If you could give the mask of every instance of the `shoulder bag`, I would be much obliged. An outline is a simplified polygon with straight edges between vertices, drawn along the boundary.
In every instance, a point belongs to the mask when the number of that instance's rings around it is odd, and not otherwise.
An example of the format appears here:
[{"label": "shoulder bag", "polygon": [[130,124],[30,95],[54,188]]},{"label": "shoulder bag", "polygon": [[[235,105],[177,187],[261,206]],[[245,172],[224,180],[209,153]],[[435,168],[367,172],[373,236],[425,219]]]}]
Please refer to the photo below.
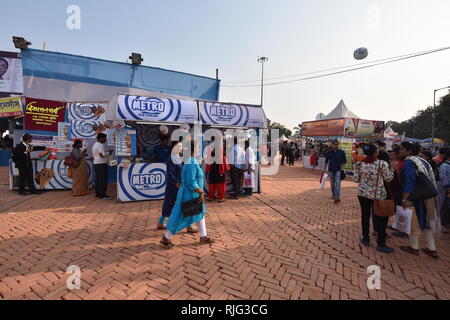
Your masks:
[{"label": "shoulder bag", "polygon": [[[394,200],[379,200],[375,199],[374,204],[373,213],[381,217],[390,217],[394,215],[395,215],[395,205]],[[376,184],[375,193],[375,198],[377,197],[377,193],[381,171],[382,164],[380,160],[378,160],[378,168]]]},{"label": "shoulder bag", "polygon": [[[202,202],[200,198],[196,198],[191,200],[183,202],[181,204],[183,216],[188,217],[193,216],[199,214],[203,212],[203,200]],[[183,186],[182,198],[183,200],[184,194],[184,188]]]},{"label": "shoulder bag", "polygon": [[409,195],[408,200],[411,201],[417,201],[430,199],[435,197],[439,195],[434,185],[431,181],[424,173],[420,172],[419,171],[416,177],[416,185],[414,190],[412,194]]},{"label": "shoulder bag", "polygon": [[[346,176],[346,172],[345,174],[344,170],[340,169],[340,179],[341,181],[345,180]],[[335,154],[333,150],[331,150],[331,151],[333,155],[333,157],[337,163],[338,165],[339,163],[339,161],[337,159]],[[339,151],[341,149],[338,149],[338,153]]]}]

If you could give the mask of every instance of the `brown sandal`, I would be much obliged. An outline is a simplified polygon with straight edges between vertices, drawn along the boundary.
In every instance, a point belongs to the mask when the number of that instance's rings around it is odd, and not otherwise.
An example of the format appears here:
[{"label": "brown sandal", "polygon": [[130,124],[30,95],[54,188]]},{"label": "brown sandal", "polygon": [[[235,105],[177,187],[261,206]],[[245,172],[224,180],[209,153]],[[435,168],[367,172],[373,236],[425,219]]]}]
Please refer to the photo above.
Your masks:
[{"label": "brown sandal", "polygon": [[419,256],[420,254],[420,250],[416,249],[411,248],[413,247],[405,246],[400,246],[400,249],[408,253],[413,254]]},{"label": "brown sandal", "polygon": [[157,226],[157,230],[166,230],[166,229],[165,225],[161,224],[158,224]]},{"label": "brown sandal", "polygon": [[161,241],[160,242],[163,246],[163,247],[167,249],[171,249],[174,245],[170,239],[165,238],[165,236],[163,236]]},{"label": "brown sandal", "polygon": [[213,239],[210,237],[201,237],[200,239],[200,243],[203,244],[208,244],[216,242],[213,240],[215,239]]},{"label": "brown sandal", "polygon": [[438,256],[437,251],[433,251],[429,249],[422,249],[423,252],[431,257],[435,259],[439,259],[439,254]]}]

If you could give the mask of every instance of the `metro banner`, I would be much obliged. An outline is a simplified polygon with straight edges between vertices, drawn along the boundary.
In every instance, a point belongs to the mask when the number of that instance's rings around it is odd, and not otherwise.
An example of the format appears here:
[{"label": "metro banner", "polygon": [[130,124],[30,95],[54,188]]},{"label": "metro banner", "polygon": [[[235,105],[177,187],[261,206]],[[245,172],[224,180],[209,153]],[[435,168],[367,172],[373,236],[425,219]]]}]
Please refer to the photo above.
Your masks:
[{"label": "metro banner", "polygon": [[66,102],[37,99],[26,97],[25,122],[25,129],[28,131],[45,131],[54,133],[56,135],[58,131],[58,122],[64,122],[65,116]]},{"label": "metro banner", "polygon": [[200,102],[200,116],[202,123],[213,125],[221,125],[225,127],[232,126],[240,126],[254,128],[263,128],[266,126],[265,121],[265,117],[261,107],[244,105],[209,102]]},{"label": "metro banner", "polygon": [[118,101],[117,112],[121,119],[125,120],[138,121],[161,122],[190,123],[194,123],[197,119],[197,102],[174,99],[165,99],[153,97],[132,96],[124,95],[118,95]]},{"label": "metro banner", "polygon": [[18,116],[23,114],[22,103],[21,98],[19,97],[9,97],[7,98],[0,98],[0,118],[5,117]]}]

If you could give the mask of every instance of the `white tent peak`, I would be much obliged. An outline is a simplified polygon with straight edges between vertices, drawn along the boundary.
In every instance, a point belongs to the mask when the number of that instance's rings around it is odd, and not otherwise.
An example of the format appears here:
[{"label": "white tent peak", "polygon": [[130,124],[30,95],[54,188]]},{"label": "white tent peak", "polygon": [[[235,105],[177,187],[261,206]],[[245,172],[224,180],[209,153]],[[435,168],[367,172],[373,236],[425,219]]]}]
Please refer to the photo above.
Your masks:
[{"label": "white tent peak", "polygon": [[346,105],[342,98],[339,103],[328,115],[323,118],[323,120],[327,120],[345,118],[354,118],[359,119],[359,117],[352,112]]}]

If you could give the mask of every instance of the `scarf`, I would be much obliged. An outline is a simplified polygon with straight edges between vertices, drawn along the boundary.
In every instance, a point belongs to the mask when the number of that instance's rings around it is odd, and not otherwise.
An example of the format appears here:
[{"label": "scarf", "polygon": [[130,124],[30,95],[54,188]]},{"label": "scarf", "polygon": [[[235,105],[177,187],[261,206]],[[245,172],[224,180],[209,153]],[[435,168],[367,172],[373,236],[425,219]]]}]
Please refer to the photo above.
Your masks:
[{"label": "scarf", "polygon": [[[426,218],[427,228],[431,229],[432,232],[439,235],[441,231],[441,224],[440,215],[438,211],[439,206],[437,197],[425,200],[424,201],[426,209]],[[421,159],[416,156],[409,156],[404,160],[410,160],[416,165],[417,169],[417,173],[423,173],[434,185],[437,189],[436,181],[431,165],[425,166]]]}]

